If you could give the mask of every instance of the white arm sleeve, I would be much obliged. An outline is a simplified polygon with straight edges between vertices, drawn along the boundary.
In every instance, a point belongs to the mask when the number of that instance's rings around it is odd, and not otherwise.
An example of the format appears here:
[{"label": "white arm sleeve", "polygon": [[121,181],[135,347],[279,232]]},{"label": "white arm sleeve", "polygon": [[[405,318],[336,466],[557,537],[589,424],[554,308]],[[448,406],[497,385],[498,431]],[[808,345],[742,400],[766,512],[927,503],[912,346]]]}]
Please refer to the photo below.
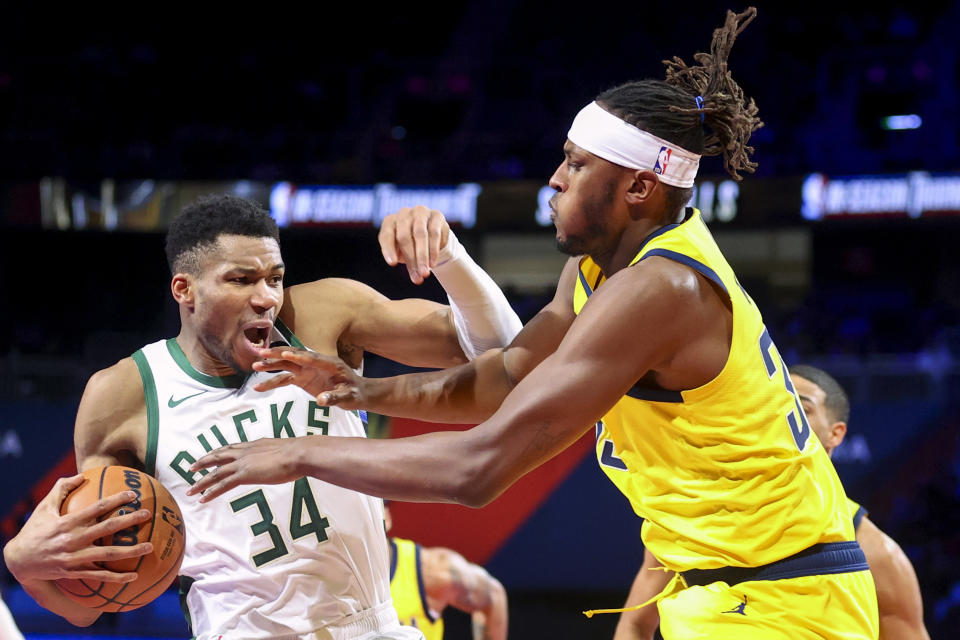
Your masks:
[{"label": "white arm sleeve", "polygon": [[507,346],[522,328],[522,323],[507,301],[505,296],[490,276],[474,262],[451,230],[446,244],[440,253],[433,272],[447,293],[459,341],[465,355],[472,360],[487,350]]}]

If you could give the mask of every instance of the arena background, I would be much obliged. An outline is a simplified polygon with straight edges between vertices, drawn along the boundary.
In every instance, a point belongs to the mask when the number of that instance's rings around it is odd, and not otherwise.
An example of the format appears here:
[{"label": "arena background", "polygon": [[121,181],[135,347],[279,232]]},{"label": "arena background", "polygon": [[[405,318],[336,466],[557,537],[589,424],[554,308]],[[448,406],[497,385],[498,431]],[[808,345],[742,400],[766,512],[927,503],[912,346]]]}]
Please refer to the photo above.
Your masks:
[{"label": "arena background", "polygon": [[[257,199],[279,217],[290,285],[326,276],[352,276],[394,297],[443,297],[432,281],[418,288],[382,263],[375,241],[376,221],[392,207],[424,200],[452,213],[458,235],[507,292],[522,320],[531,317],[552,294],[562,259],[536,215],[572,116],[599,91],[629,79],[662,76],[661,59],[705,49],[728,4],[711,2],[663,5],[476,0],[428,7],[287,7],[94,10],[88,7],[5,7],[0,14],[0,513],[2,541],[9,539],[56,478],[73,472],[72,420],[86,377],[149,342],[175,334],[178,322],[162,251],[163,228],[183,204],[203,193],[226,191]],[[849,493],[908,552],[920,578],[927,626],[934,638],[954,638],[960,619],[960,365],[960,214],[958,2],[921,2],[900,6],[880,1],[864,13],[836,2],[764,7],[734,47],[729,67],[767,124],[754,136],[758,173],[735,185],[715,158],[704,161],[695,198],[744,285],[759,305],[786,363],[816,363],[835,374],[852,396],[851,431],[833,459]],[[610,637],[615,617],[583,618],[579,610],[622,603],[641,558],[639,522],[590,457],[590,435],[485,509],[396,504],[395,533],[454,548],[488,567],[508,588],[513,638]],[[182,638],[187,635],[174,591],[135,613],[105,616],[89,629],[75,629],[37,607],[4,570],[3,597],[29,638],[129,637]],[[429,428],[414,421],[374,421],[376,435],[405,435]],[[448,609],[449,638],[468,637],[466,617]],[[396,373],[397,365],[371,357],[366,368],[372,376]]]}]

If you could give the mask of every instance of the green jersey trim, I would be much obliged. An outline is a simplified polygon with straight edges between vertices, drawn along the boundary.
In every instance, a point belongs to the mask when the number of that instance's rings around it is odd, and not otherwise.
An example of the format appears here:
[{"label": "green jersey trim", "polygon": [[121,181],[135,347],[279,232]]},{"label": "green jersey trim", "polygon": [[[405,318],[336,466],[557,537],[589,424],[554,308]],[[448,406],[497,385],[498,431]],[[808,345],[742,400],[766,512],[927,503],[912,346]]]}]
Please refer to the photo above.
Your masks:
[{"label": "green jersey trim", "polygon": [[274,326],[288,342],[292,346],[303,349],[307,348],[288,327],[281,320],[277,319]]},{"label": "green jersey trim", "polygon": [[187,623],[188,629],[191,634],[191,640],[195,639],[192,627],[192,620],[187,602],[187,598],[189,591],[196,579],[188,576],[180,575],[178,578],[178,593],[181,610]]},{"label": "green jersey trim", "polygon": [[171,338],[166,341],[167,349],[174,360],[183,372],[193,379],[207,386],[218,388],[240,388],[246,380],[247,376],[238,374],[220,377],[208,375],[198,371],[193,367],[177,342],[175,338]]},{"label": "green jersey trim", "polygon": [[138,369],[141,379],[144,392],[147,414],[147,440],[144,464],[146,473],[155,477],[155,469],[157,453],[159,422],[159,408],[156,387],[152,371],[145,355],[142,350],[138,350],[132,357]]},{"label": "green jersey trim", "polygon": [[[297,348],[304,349],[308,349],[286,325],[279,319],[277,319],[274,326],[289,344]],[[367,415],[366,411],[354,410],[349,411],[357,416],[363,422],[365,431],[366,431],[367,419]]]}]

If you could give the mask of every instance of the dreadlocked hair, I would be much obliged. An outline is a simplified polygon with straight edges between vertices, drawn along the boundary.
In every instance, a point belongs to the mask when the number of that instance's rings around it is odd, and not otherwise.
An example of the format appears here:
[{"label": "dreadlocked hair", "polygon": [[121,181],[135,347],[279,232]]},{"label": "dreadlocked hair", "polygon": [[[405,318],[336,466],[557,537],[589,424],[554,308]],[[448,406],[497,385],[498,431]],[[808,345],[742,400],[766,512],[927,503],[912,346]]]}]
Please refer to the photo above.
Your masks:
[{"label": "dreadlocked hair", "polygon": [[[663,61],[666,67],[666,80],[643,80],[626,83],[603,92],[596,99],[606,110],[635,126],[694,153],[709,156],[723,155],[725,169],[735,180],[742,180],[741,171],[753,173],[758,165],[749,158],[755,149],[747,144],[752,132],[763,126],[753,99],[746,100],[742,90],[732,77],[727,67],[727,59],[735,39],[756,15],[756,7],[751,7],[739,14],[728,11],[724,25],[714,30],[710,53],[696,53],[694,59],[699,66],[689,66],[679,57]],[[693,190],[671,187],[668,199],[671,205],[678,200],[680,208],[689,200]]]}]

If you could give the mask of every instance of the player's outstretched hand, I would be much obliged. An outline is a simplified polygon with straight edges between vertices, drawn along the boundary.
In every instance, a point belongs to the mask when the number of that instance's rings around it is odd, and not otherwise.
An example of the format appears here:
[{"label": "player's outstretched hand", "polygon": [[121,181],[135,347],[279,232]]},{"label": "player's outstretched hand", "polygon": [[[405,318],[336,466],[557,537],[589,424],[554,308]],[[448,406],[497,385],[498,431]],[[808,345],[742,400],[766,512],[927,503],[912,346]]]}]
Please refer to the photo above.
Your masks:
[{"label": "player's outstretched hand", "polygon": [[450,230],[448,222],[440,211],[430,209],[422,205],[410,208],[406,207],[384,218],[378,237],[384,259],[391,266],[402,264],[406,265],[410,279],[416,284],[421,284],[430,274],[432,269],[437,263],[442,249],[447,246]]},{"label": "player's outstretched hand", "polygon": [[190,467],[192,471],[215,467],[187,490],[187,495],[203,494],[199,502],[207,502],[236,486],[244,484],[279,484],[296,480],[303,475],[298,469],[297,454],[305,445],[303,438],[262,438],[254,441],[229,445],[213,451],[202,457]]},{"label": "player's outstretched hand", "polygon": [[253,364],[253,368],[258,371],[285,371],[253,387],[258,391],[267,391],[281,386],[294,385],[298,386],[317,398],[320,405],[327,406],[336,406],[346,409],[363,408],[363,398],[364,378],[358,375],[340,358],[318,354],[307,350],[290,347],[273,347],[275,348],[259,350],[261,359]]},{"label": "player's outstretched hand", "polygon": [[97,521],[137,498],[133,491],[124,491],[102,499],[74,513],[60,515],[60,507],[67,495],[85,482],[82,475],[59,479],[50,492],[40,502],[19,533],[5,547],[4,556],[8,568],[19,582],[68,578],[122,583],[136,580],[136,572],[115,572],[104,568],[97,563],[143,556],[152,551],[152,544],[148,542],[129,546],[95,544],[97,540],[149,520],[152,512],[145,509]]}]

